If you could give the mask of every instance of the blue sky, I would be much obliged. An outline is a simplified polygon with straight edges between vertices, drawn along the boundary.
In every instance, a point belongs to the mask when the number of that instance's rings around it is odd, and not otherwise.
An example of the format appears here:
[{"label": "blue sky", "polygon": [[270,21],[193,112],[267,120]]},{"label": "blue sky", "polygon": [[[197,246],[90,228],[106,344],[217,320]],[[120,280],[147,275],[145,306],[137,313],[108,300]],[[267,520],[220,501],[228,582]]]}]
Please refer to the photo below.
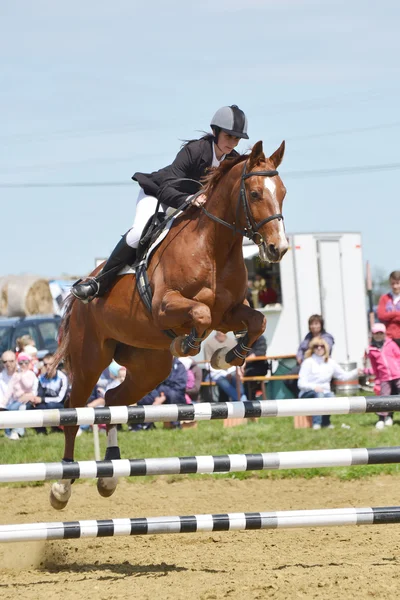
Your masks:
[{"label": "blue sky", "polygon": [[[400,68],[399,3],[391,0],[372,1],[256,0],[178,0],[146,2],[89,0],[61,3],[50,0],[18,0],[1,4],[0,181],[2,233],[0,237],[0,274],[31,272],[55,277],[63,273],[84,274],[93,268],[95,257],[106,257],[120,237],[132,224],[137,187],[129,179],[136,170],[153,171],[171,162],[183,139],[197,137],[199,130],[207,130],[211,115],[222,105],[236,103],[248,114],[250,143],[262,139],[269,155],[286,139],[288,149],[280,171],[289,193],[284,206],[287,231],[362,231],[365,260],[386,271],[400,268],[396,258],[399,211],[397,195],[400,175],[399,132]],[[120,183],[121,185],[73,186],[89,183]],[[241,142],[239,149],[245,151],[250,144]]]}]

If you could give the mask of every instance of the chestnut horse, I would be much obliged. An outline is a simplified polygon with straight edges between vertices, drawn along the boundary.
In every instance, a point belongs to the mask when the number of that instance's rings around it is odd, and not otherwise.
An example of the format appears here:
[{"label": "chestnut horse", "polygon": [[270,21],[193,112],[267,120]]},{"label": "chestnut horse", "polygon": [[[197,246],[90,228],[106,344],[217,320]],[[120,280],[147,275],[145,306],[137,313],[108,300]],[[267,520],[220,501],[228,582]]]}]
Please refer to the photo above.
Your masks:
[{"label": "chestnut horse", "polygon": [[[284,155],[284,143],[267,159],[260,140],[253,148],[250,154],[224,161],[205,181],[206,206],[202,208],[190,207],[176,218],[167,236],[155,250],[149,260],[148,275],[153,297],[151,314],[145,307],[135,287],[135,274],[120,275],[109,292],[85,305],[71,295],[68,299],[62,325],[56,363],[63,359],[72,380],[69,408],[84,406],[103,370],[109,365],[113,358],[128,370],[123,384],[106,392],[105,401],[107,406],[134,404],[170,375],[172,356],[193,356],[199,352],[201,341],[213,330],[246,332],[233,350],[223,349],[216,352],[211,360],[214,367],[219,368],[242,364],[252,345],[265,330],[266,320],[262,313],[249,307],[246,300],[247,274],[242,251],[243,234],[252,239],[259,245],[260,259],[278,263],[289,247],[283,224],[282,205],[286,190],[276,170]],[[71,482],[66,479],[53,484],[50,499],[54,508],[61,509],[66,505],[71,494]],[[78,426],[64,428],[65,440],[64,462],[74,460],[74,445]],[[108,427],[107,460],[120,458],[115,425]],[[97,484],[101,495],[110,496],[116,488],[117,478],[100,478]],[[171,342],[164,330],[173,330],[177,337]]]}]

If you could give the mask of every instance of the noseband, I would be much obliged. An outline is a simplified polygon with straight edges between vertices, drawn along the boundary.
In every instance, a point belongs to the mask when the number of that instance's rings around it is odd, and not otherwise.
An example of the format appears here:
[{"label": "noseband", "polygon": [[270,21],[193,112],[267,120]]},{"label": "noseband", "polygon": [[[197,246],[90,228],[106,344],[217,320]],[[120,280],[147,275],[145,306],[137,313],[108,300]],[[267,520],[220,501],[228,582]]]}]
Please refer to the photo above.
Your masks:
[{"label": "noseband", "polygon": [[[262,245],[265,240],[258,231],[263,225],[276,219],[283,220],[283,215],[279,213],[268,217],[258,222],[255,221],[252,214],[247,196],[245,184],[245,180],[253,176],[258,176],[273,177],[279,174],[277,170],[253,171],[246,174],[247,160],[243,168],[240,184],[240,190],[236,208],[236,222],[231,224],[217,217],[202,207],[202,211],[211,219],[231,229],[235,234],[238,233],[249,239],[258,245]],[[240,230],[237,225],[241,205],[243,207],[246,223],[246,227]]]}]

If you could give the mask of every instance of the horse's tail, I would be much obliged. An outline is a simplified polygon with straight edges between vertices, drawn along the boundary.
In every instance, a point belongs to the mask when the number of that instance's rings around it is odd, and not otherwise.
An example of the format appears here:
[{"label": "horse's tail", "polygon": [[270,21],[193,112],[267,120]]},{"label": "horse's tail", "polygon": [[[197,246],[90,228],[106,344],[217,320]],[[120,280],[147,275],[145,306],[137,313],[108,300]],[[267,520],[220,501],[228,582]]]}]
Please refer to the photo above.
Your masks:
[{"label": "horse's tail", "polygon": [[70,319],[72,311],[76,298],[71,294],[68,295],[63,305],[64,312],[59,332],[58,341],[59,345],[54,357],[52,368],[53,373],[61,361],[62,363],[63,361],[64,367],[68,374],[71,382],[72,380],[72,368],[69,348],[70,344]]}]

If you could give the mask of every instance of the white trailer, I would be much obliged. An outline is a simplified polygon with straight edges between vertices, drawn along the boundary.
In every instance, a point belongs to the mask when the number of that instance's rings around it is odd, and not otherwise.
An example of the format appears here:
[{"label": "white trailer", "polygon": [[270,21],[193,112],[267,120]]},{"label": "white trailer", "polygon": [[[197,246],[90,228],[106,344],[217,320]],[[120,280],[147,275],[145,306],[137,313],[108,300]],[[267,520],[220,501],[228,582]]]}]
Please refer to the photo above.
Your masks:
[{"label": "white trailer", "polygon": [[267,316],[267,326],[266,333],[269,355],[276,355],[296,353],[299,344],[308,331],[308,318],[313,314],[320,314],[324,317],[326,330],[334,336],[335,344],[332,356],[340,363],[355,362],[360,365],[368,342],[367,310],[361,239],[361,233],[339,233],[295,233],[289,235],[289,249],[280,264],[263,266],[259,261],[257,247],[250,242],[244,244],[243,251],[249,273],[250,281],[257,273],[270,278],[273,287],[278,293],[277,303],[258,308]]}]

